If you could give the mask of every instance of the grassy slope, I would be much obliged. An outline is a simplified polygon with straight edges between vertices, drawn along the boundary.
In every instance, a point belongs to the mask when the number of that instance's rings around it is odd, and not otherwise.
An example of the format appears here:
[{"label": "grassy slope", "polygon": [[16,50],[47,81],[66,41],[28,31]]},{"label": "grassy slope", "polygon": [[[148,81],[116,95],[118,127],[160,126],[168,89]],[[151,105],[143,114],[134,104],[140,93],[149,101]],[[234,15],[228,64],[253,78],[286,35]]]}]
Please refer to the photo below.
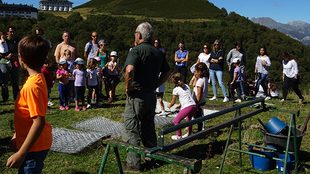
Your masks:
[{"label": "grassy slope", "polygon": [[177,18],[212,18],[218,14],[222,14],[222,11],[216,7],[211,3],[207,2],[203,0],[194,0],[190,1],[184,0],[154,0],[156,1],[142,0],[93,0],[74,8],[75,11],[81,8],[96,8],[100,12],[122,15],[141,15],[149,17]]},{"label": "grassy slope", "polygon": [[[61,174],[66,173],[98,173],[101,161],[106,147],[99,141],[88,147],[77,154],[67,154],[50,151],[45,161],[45,165],[43,173]],[[77,122],[90,118],[101,116],[121,122],[124,122],[118,115],[124,111],[125,99],[123,81],[117,88],[117,95],[120,100],[111,104],[103,101],[104,107],[90,109],[84,112],[82,111],[78,112],[74,111],[74,105],[70,104],[71,109],[67,111],[63,111],[59,110],[57,85],[53,87],[51,96],[55,105],[52,108],[52,113],[47,115],[47,120],[51,125],[63,127],[70,129],[74,129],[70,125]],[[200,173],[217,173],[221,160],[223,147],[227,138],[229,129],[226,128],[209,135],[202,139],[193,141],[170,152],[190,158],[203,158],[203,154],[207,154],[210,147],[211,155],[208,160],[204,161],[204,164]],[[7,174],[16,173],[16,170],[5,167],[5,164],[8,157],[13,154],[8,148],[8,141],[14,132],[14,104],[11,98],[8,102],[4,103],[0,102],[0,173]],[[256,119],[258,117],[265,123],[270,119],[275,116],[288,124],[289,118],[289,114],[274,112],[266,112],[245,120],[243,124],[242,137],[242,141],[253,143],[255,141],[262,141],[262,133],[258,130],[249,129],[249,126],[258,123]],[[248,155],[243,154],[243,167],[239,167],[238,162],[238,154],[232,151],[228,151],[224,167],[224,173],[277,173],[277,169],[266,172],[259,172],[250,167],[250,160]],[[301,110],[300,116],[297,120],[297,125],[303,125],[309,111],[309,103],[299,105],[297,96],[291,93],[288,97],[288,102],[280,106],[278,100],[274,99],[267,102],[277,104],[279,109],[296,110]],[[310,163],[308,156],[310,151],[310,139],[309,134],[305,134],[301,147],[301,152],[299,156],[300,161],[299,168],[302,171],[299,173],[307,173]],[[181,173],[183,168],[176,165],[166,164],[154,170],[145,172],[146,173]],[[116,161],[113,150],[111,150],[108,159],[104,173],[118,173]],[[209,127],[223,122],[232,118],[234,113],[230,113],[213,119],[205,124]],[[171,96],[173,85],[168,83],[166,85],[166,92],[164,96],[164,100],[169,102],[173,96]],[[207,104],[218,105],[225,105],[232,106],[232,103],[223,103],[222,100],[214,101],[207,100]],[[237,147],[237,130],[232,135],[231,147]],[[165,136],[165,144],[172,142],[170,136],[176,134],[174,132]],[[126,160],[126,151],[120,150],[121,161]],[[241,110],[243,114],[253,110],[249,108],[245,108]],[[212,94],[212,88],[209,87],[209,98]],[[310,101],[309,96],[305,96],[306,101]],[[198,130],[195,124],[193,131]],[[246,146],[242,146],[243,150],[247,150]],[[224,98],[221,95],[219,97]],[[159,130],[158,126],[156,129]]]}]

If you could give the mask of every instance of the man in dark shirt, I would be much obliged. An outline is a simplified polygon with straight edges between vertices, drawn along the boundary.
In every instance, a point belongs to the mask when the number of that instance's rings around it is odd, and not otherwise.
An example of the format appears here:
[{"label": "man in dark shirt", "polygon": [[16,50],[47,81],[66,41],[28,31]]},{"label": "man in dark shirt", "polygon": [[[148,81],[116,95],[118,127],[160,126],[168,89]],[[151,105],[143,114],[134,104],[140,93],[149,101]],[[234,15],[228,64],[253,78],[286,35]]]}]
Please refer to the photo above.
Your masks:
[{"label": "man in dark shirt", "polygon": [[11,62],[8,64],[0,64],[1,75],[2,85],[2,93],[3,101],[7,101],[8,97],[9,97],[8,86],[7,87],[8,81],[8,77],[9,73],[11,75],[13,92],[13,96],[14,100],[16,99],[19,92],[19,69],[18,56],[18,52],[17,48],[18,48],[19,39],[15,36],[16,32],[16,28],[13,26],[8,26],[7,28],[7,32],[8,38],[7,36],[6,42],[8,46],[8,55],[3,57],[4,58]]},{"label": "man in dark shirt", "polygon": [[[141,139],[145,147],[157,147],[157,141],[154,121],[156,102],[155,89],[166,81],[170,74],[170,68],[162,52],[153,46],[151,43],[154,32],[153,28],[148,22],[144,22],[137,27],[134,33],[135,37],[135,41],[138,45],[133,48],[129,53],[125,63],[126,68],[125,77],[126,95],[127,95],[124,118],[123,140],[134,145],[140,145]],[[123,165],[123,170],[132,172],[141,170],[141,158],[139,154],[131,152],[128,152],[127,159],[127,163]],[[159,76],[160,71],[161,75]]]}]

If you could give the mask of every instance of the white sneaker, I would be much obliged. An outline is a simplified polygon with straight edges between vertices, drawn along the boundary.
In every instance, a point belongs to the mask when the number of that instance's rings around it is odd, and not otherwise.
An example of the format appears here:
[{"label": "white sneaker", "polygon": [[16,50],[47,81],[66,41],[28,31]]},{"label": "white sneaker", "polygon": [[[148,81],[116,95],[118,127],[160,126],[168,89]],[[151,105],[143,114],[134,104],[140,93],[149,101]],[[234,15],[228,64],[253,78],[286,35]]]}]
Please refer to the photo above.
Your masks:
[{"label": "white sneaker", "polygon": [[285,102],[285,99],[282,99],[278,102],[283,103]]},{"label": "white sneaker", "polygon": [[223,101],[224,102],[229,102],[229,100],[226,96]]},{"label": "white sneaker", "polygon": [[272,97],[268,96],[264,99],[267,100],[271,100],[271,98]]},{"label": "white sneaker", "polygon": [[52,102],[48,101],[48,106],[53,106],[54,104]]},{"label": "white sneaker", "polygon": [[95,99],[91,99],[91,104],[95,104],[96,102],[96,100]]},{"label": "white sneaker", "polygon": [[182,136],[174,135],[170,137],[174,140],[179,140],[183,137]]},{"label": "white sneaker", "polygon": [[189,133],[186,133],[186,134],[181,137],[183,138],[190,136],[189,135]]},{"label": "white sneaker", "polygon": [[163,111],[158,115],[161,116],[167,116],[169,113],[165,111]]},{"label": "white sneaker", "polygon": [[241,99],[238,99],[234,101],[240,103],[241,101]]},{"label": "white sneaker", "polygon": [[91,105],[89,104],[87,104],[87,108],[91,108]]},{"label": "white sneaker", "polygon": [[219,99],[215,96],[209,99],[210,100],[217,100]]}]

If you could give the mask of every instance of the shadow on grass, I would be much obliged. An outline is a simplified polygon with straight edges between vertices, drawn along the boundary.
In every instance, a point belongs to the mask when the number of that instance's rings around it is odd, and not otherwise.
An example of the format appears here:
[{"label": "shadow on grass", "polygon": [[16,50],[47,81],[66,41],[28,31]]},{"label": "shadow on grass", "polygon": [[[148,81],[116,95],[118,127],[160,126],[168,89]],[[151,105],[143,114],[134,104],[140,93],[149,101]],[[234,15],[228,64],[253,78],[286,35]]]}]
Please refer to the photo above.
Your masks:
[{"label": "shadow on grass", "polygon": [[9,147],[10,141],[12,137],[8,137],[4,138],[1,138],[0,141],[0,157],[6,153],[10,152],[9,151]]},{"label": "shadow on grass", "polygon": [[[215,141],[207,144],[203,144],[195,145],[190,147],[185,150],[177,152],[175,155],[181,156],[192,159],[198,159],[196,160],[203,159],[209,159],[213,157],[217,154],[219,155],[223,154],[224,148],[225,150],[226,141]],[[231,144],[234,142],[232,141],[231,140],[229,144]]]},{"label": "shadow on grass", "polygon": [[15,109],[11,109],[9,110],[3,110],[1,113],[0,111],[1,116],[2,114],[13,113],[15,112]]}]

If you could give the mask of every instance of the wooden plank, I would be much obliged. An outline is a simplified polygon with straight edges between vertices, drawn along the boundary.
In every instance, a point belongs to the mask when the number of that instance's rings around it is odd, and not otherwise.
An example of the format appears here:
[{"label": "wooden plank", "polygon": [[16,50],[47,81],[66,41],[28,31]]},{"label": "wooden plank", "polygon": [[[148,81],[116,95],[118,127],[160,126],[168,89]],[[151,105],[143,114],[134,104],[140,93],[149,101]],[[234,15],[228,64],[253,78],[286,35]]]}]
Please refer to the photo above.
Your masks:
[{"label": "wooden plank", "polygon": [[188,167],[190,169],[197,171],[197,168],[202,167],[200,166],[201,160],[191,159],[190,159],[172,154],[161,151],[157,151],[153,153],[149,150],[151,148],[148,148],[140,146],[134,146],[126,142],[121,141],[116,139],[111,138],[109,139],[103,140],[103,142],[115,147],[128,151],[134,152],[139,154],[159,160],[167,162],[173,164],[179,165],[184,167]]}]

